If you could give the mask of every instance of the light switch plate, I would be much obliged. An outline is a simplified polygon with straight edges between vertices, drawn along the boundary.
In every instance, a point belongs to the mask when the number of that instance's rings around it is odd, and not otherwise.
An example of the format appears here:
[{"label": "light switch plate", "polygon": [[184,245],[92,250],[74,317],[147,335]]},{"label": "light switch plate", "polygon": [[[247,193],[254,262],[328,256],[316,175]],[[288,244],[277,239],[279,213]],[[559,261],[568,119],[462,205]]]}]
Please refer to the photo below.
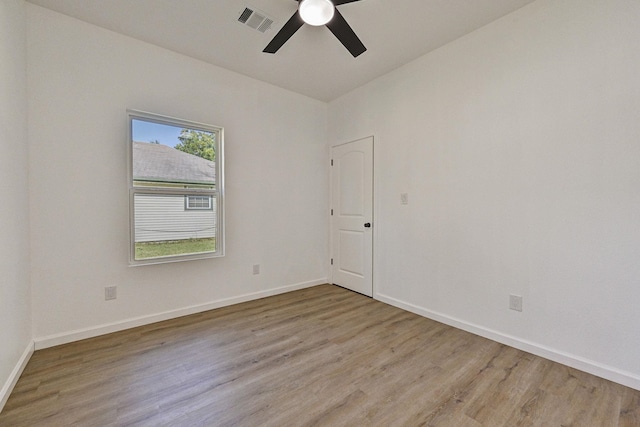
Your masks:
[{"label": "light switch plate", "polygon": [[105,288],[105,300],[113,300],[117,298],[117,287],[115,286],[108,286],[106,287]]},{"label": "light switch plate", "polygon": [[522,296],[514,295],[510,295],[509,298],[509,309],[521,312],[523,311],[523,303]]}]

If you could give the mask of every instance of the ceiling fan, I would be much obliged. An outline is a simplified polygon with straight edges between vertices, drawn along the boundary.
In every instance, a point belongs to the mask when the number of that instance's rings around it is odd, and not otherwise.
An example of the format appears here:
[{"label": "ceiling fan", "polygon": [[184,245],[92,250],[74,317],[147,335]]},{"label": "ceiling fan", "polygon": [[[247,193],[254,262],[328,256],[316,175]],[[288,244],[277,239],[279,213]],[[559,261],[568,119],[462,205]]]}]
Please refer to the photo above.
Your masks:
[{"label": "ceiling fan", "polygon": [[347,49],[355,58],[367,50],[345,19],[335,7],[343,4],[355,2],[361,0],[295,0],[299,2],[298,9],[271,41],[262,52],[275,54],[293,34],[305,23],[315,26],[325,25]]}]

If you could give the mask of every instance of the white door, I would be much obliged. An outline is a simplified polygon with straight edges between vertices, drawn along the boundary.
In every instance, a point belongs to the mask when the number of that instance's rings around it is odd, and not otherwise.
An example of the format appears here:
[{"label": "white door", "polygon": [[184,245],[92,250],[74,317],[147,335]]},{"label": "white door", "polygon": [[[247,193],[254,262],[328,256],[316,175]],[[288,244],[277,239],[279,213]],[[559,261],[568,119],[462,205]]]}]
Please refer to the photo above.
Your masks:
[{"label": "white door", "polygon": [[332,193],[331,229],[332,283],[369,296],[373,295],[372,269],[373,257],[373,136],[348,143],[332,147],[331,185]]}]

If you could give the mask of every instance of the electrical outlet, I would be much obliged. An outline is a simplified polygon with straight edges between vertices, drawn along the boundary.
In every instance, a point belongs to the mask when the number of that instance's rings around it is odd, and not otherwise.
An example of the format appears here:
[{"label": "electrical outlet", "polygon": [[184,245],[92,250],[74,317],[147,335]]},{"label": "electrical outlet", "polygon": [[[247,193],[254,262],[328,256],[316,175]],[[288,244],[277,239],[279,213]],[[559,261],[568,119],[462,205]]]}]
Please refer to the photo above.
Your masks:
[{"label": "electrical outlet", "polygon": [[260,266],[259,264],[255,264],[254,266],[253,264],[253,274],[256,275],[260,274]]},{"label": "electrical outlet", "polygon": [[400,194],[401,204],[403,205],[407,205],[408,203],[408,193],[402,193]]},{"label": "electrical outlet", "polygon": [[117,286],[109,286],[105,287],[105,300],[113,300],[117,298]]},{"label": "electrical outlet", "polygon": [[514,295],[510,295],[509,298],[509,309],[521,312],[523,311],[523,300],[522,296]]}]

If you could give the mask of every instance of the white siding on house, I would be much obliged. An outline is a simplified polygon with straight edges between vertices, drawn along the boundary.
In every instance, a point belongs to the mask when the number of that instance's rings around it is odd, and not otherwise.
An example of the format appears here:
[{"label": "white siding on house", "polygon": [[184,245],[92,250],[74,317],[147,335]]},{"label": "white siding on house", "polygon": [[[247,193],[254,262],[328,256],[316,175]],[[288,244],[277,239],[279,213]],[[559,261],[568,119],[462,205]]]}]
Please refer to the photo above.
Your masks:
[{"label": "white siding on house", "polygon": [[215,237],[216,223],[216,204],[214,199],[212,205],[213,209],[203,210],[185,210],[185,196],[135,194],[135,242],[145,242],[171,240],[179,240],[195,238],[204,238]]}]

